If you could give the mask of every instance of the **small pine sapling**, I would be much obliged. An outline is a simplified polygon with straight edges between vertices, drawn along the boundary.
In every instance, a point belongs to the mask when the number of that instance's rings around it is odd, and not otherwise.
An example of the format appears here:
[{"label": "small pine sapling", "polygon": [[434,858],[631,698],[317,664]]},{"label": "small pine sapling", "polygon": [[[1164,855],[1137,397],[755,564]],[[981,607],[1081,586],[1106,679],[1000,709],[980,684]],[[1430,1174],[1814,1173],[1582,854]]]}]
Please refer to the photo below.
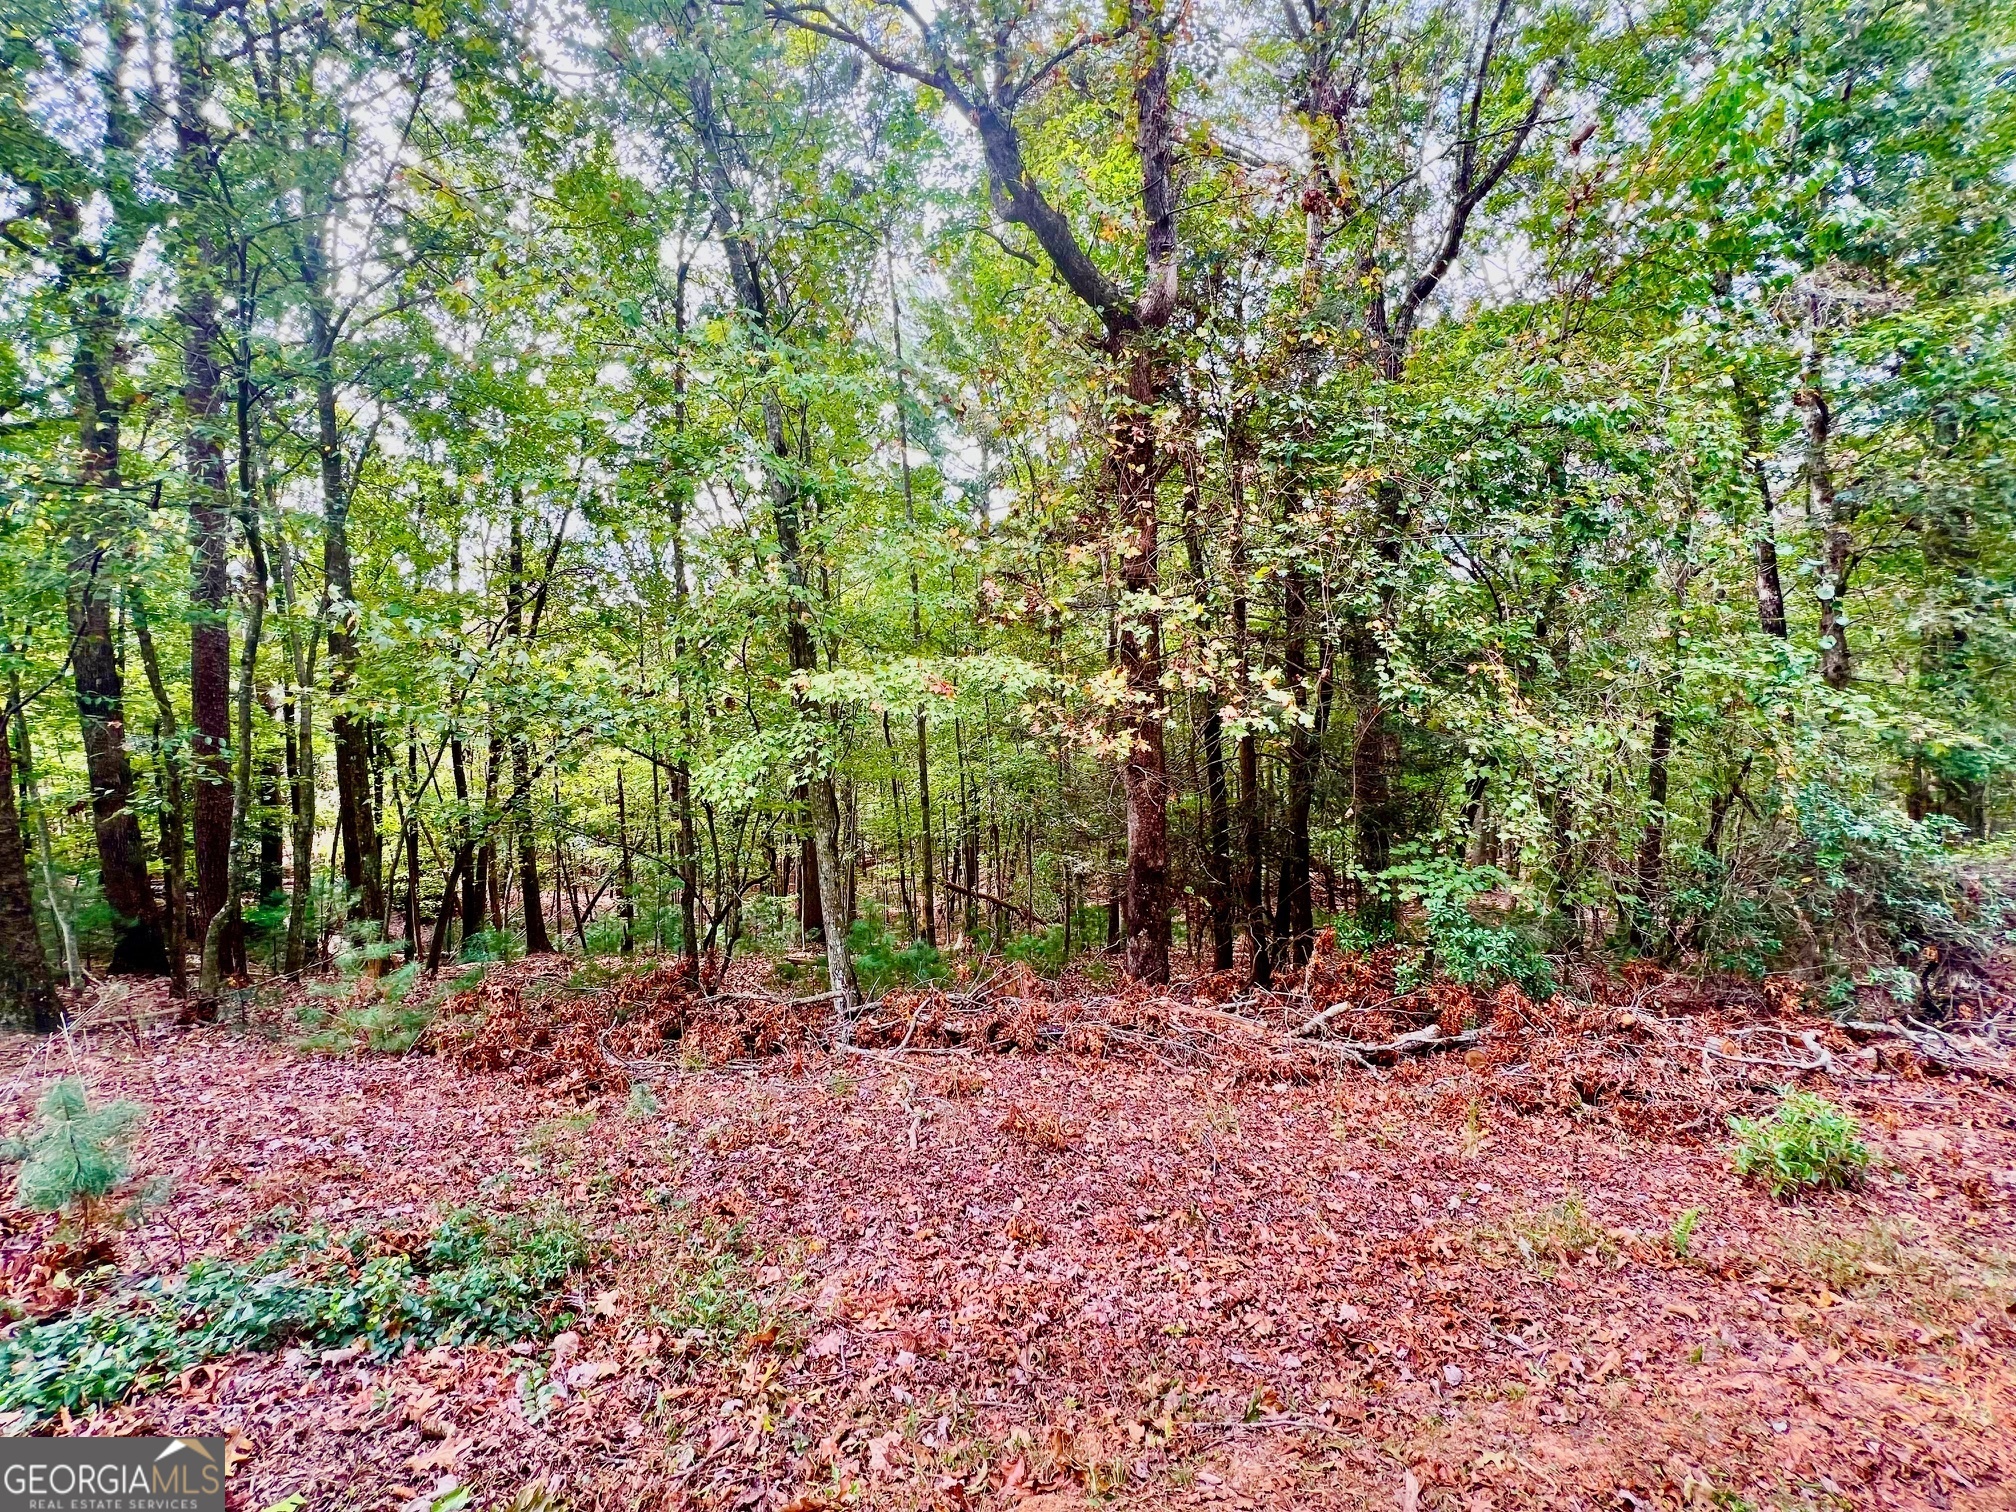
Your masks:
[{"label": "small pine sapling", "polygon": [[82,1224],[88,1228],[96,1221],[100,1204],[127,1176],[130,1163],[129,1135],[144,1113],[137,1104],[124,1101],[92,1107],[81,1080],[65,1077],[51,1086],[38,1104],[39,1124],[24,1137],[9,1139],[0,1149],[0,1155],[20,1163],[16,1191],[22,1205],[34,1211],[61,1212],[75,1207]]}]

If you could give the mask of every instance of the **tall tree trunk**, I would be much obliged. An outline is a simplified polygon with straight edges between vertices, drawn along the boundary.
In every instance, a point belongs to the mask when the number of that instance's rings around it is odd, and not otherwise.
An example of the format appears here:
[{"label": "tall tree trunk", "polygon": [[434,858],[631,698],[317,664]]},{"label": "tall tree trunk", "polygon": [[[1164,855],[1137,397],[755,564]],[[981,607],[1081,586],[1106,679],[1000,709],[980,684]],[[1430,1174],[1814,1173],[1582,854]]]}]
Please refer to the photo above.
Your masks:
[{"label": "tall tree trunk", "polygon": [[36,923],[24,833],[17,801],[11,746],[7,736],[21,714],[17,694],[9,701],[4,724],[0,724],[0,1012],[9,1022],[37,1033],[50,1033],[60,1026],[60,1009],[53,978]]},{"label": "tall tree trunk", "polygon": [[186,866],[185,839],[189,800],[179,748],[181,731],[163,678],[144,597],[137,586],[128,590],[128,603],[145,676],[157,708],[155,749],[163,796],[160,817],[165,942],[172,997],[186,996],[189,906],[185,890]]},{"label": "tall tree trunk", "polygon": [[1356,613],[1346,635],[1356,725],[1353,748],[1352,795],[1357,861],[1362,886],[1360,918],[1367,930],[1375,934],[1391,926],[1393,911],[1389,885],[1378,879],[1391,866],[1391,850],[1399,827],[1392,782],[1400,751],[1397,733],[1392,727],[1382,685],[1387,656],[1381,625],[1390,633],[1398,603],[1403,501],[1399,483],[1388,478],[1377,485],[1377,559],[1379,567],[1379,626]]},{"label": "tall tree trunk", "polygon": [[[1641,912],[1655,908],[1661,885],[1674,722],[1670,709],[1662,705],[1654,714],[1647,773],[1647,813],[1635,864],[1635,886]],[[1643,943],[1643,917],[1632,920],[1631,932],[1634,945]]]},{"label": "tall tree trunk", "polygon": [[[1272,985],[1273,955],[1264,898],[1266,862],[1264,817],[1262,812],[1257,737],[1250,728],[1243,729],[1236,746],[1239,787],[1238,807],[1241,838],[1238,907],[1251,946],[1249,967],[1254,984],[1264,989]],[[1245,454],[1239,438],[1227,444],[1227,462],[1232,509],[1229,573],[1233,594],[1231,607],[1237,682],[1243,701],[1250,687],[1252,672],[1247,586],[1250,578],[1245,543]]]},{"label": "tall tree trunk", "polygon": [[289,974],[301,972],[307,964],[308,914],[313,891],[317,785],[314,743],[313,693],[322,622],[319,615],[304,640],[299,628],[292,553],[283,531],[276,539],[285,633],[292,683],[286,707],[289,715],[288,772],[290,786],[291,870],[284,967]]},{"label": "tall tree trunk", "polygon": [[[194,783],[195,922],[199,938],[224,902],[232,859],[229,852],[233,799],[226,753],[230,729],[229,558],[229,487],[220,432],[222,397],[217,351],[220,335],[213,269],[206,265],[184,270],[185,290],[180,319],[183,329],[183,402],[188,428],[185,444],[192,549],[191,600],[191,746]],[[208,238],[199,239],[199,259],[209,261]]]},{"label": "tall tree trunk", "polygon": [[201,1003],[214,1005],[221,989],[228,937],[238,926],[241,900],[249,884],[250,847],[245,844],[253,804],[254,690],[257,679],[257,662],[268,592],[269,568],[254,499],[241,502],[240,521],[254,569],[247,586],[247,604],[236,702],[237,723],[230,853],[232,864],[224,907],[213,915],[205,932],[197,996]]},{"label": "tall tree trunk", "polygon": [[[1933,494],[1922,517],[1922,556],[1931,604],[1921,635],[1919,684],[1943,698],[1956,713],[1969,709],[1977,698],[1970,658],[1970,621],[1979,561],[1973,513],[1964,491],[1942,489]],[[1978,838],[1986,838],[1987,790],[1985,772],[1980,769],[1969,772],[1941,771],[1937,778],[1941,810]],[[1960,443],[1960,425],[1955,406],[1941,402],[1932,415],[1932,441],[1942,455],[1950,460]]]},{"label": "tall tree trunk", "polygon": [[[675,869],[680,885],[681,953],[688,980],[697,985],[701,982],[699,912],[701,866],[693,804],[689,755],[693,730],[691,702],[682,683],[679,713],[682,746],[670,776],[677,819],[678,852]],[[679,625],[674,637],[674,662],[681,663],[685,649],[684,620],[689,594],[684,544],[684,514],[691,487],[690,479],[675,479],[671,497],[674,606]],[[687,328],[686,293],[690,264],[682,260],[676,280],[675,333],[680,346],[674,367],[675,427],[682,434],[687,422],[684,346]],[[654,736],[652,774],[654,843],[658,844],[657,858],[662,866],[662,837],[658,831],[658,769]],[[654,887],[654,935],[661,932],[656,920],[662,912],[662,885]]]},{"label": "tall tree trunk", "polygon": [[619,831],[620,868],[618,885],[620,889],[619,912],[623,927],[619,949],[623,956],[634,954],[635,882],[633,858],[629,835],[623,765],[619,760],[616,773],[616,801]]},{"label": "tall tree trunk", "polygon": [[[513,790],[511,802],[513,829],[517,846],[519,881],[528,955],[553,952],[545,921],[537,858],[537,838],[532,816],[530,753],[520,713],[511,713],[509,742]],[[524,638],[523,612],[525,591],[522,525],[515,509],[511,520],[506,607],[507,634],[515,641]]]},{"label": "tall tree trunk", "polygon": [[1675,707],[1681,697],[1683,672],[1680,641],[1689,585],[1695,569],[1687,560],[1684,540],[1674,568],[1674,588],[1671,615],[1665,634],[1670,640],[1671,667],[1661,680],[1650,742],[1647,778],[1647,814],[1636,861],[1634,883],[1638,904],[1629,930],[1633,945],[1643,944],[1645,926],[1657,906],[1663,886],[1663,859],[1668,820],[1667,806],[1675,731]]},{"label": "tall tree trunk", "polygon": [[1159,394],[1152,354],[1143,347],[1131,353],[1124,399],[1118,404],[1113,429],[1113,458],[1120,527],[1127,546],[1120,565],[1121,589],[1131,603],[1121,622],[1119,652],[1130,703],[1124,721],[1130,739],[1123,769],[1128,835],[1124,920],[1128,974],[1142,982],[1161,983],[1169,980],[1171,928],[1168,889],[1168,787],[1165,757],[1160,616],[1153,606],[1158,589],[1158,471],[1154,410]]},{"label": "tall tree trunk", "polygon": [[406,859],[405,918],[406,940],[405,955],[409,963],[419,959],[421,932],[420,873],[419,848],[421,838],[419,813],[420,793],[417,732],[409,725],[407,748],[407,772],[403,837]]},{"label": "tall tree trunk", "polygon": [[497,929],[504,928],[503,881],[499,874],[494,830],[490,817],[496,814],[496,789],[501,773],[503,758],[503,739],[494,726],[487,742],[483,808],[485,827],[477,855],[480,893],[489,912],[490,926]]},{"label": "tall tree trunk", "polygon": [[467,851],[459,847],[443,885],[443,890],[434,928],[428,948],[426,970],[430,973],[438,972],[442,963],[444,947],[454,918],[458,884],[468,861]]},{"label": "tall tree trunk", "polygon": [[[937,935],[928,734],[925,708],[920,702],[914,713],[920,817],[920,896],[924,941],[936,947]],[[911,470],[908,457],[907,390],[903,368],[902,312],[895,281],[892,253],[889,260],[889,281],[898,389],[897,413],[900,469],[907,523],[914,532],[917,519]],[[925,647],[921,609],[920,579],[913,554],[909,571],[909,586],[913,651],[921,658]]]},{"label": "tall tree trunk", "polygon": [[[142,229],[115,218],[98,234],[86,235],[85,204],[64,183],[69,174],[31,174],[26,200],[48,230],[45,251],[57,270],[56,289],[69,302],[71,351],[70,377],[80,456],[78,484],[63,522],[67,620],[72,637],[71,669],[90,785],[102,894],[114,916],[113,972],[156,975],[166,968],[159,917],[148,880],[144,841],[133,808],[133,780],[124,741],[123,688],[108,606],[116,571],[104,571],[107,556],[128,528],[120,495],[120,403],[112,393],[124,359],[124,307]],[[149,125],[128,101],[127,74],[143,66],[141,33],[122,7],[107,6],[102,18],[111,45],[93,70],[103,87],[103,161],[112,173],[124,172]]]},{"label": "tall tree trunk", "polygon": [[1820,601],[1820,669],[1823,680],[1833,689],[1845,689],[1853,673],[1846,631],[1845,596],[1851,564],[1852,537],[1842,516],[1833,476],[1831,456],[1831,410],[1825,393],[1817,296],[1811,298],[1808,346],[1796,402],[1805,415],[1806,474],[1813,520],[1825,531],[1822,570],[1816,593]]},{"label": "tall tree trunk", "polygon": [[333,369],[335,333],[328,315],[317,307],[311,307],[316,363],[316,419],[324,513],[324,572],[333,614],[327,631],[339,832],[342,846],[344,882],[354,896],[354,919],[382,920],[385,908],[380,866],[380,847],[371,781],[369,721],[356,713],[348,702],[357,677],[360,656],[357,635],[360,613],[355,598],[348,525],[351,480],[346,475]]},{"label": "tall tree trunk", "polygon": [[[101,891],[113,914],[114,943],[110,969],[116,974],[161,975],[168,967],[159,914],[148,878],[144,840],[133,804],[133,780],[124,737],[123,680],[112,632],[110,591],[102,570],[105,549],[85,533],[72,536],[67,604],[73,643],[72,665],[99,857]],[[93,381],[80,394],[84,481],[88,489],[110,491],[118,489],[116,409]]]},{"label": "tall tree trunk", "polygon": [[[269,748],[260,754],[257,764],[257,799],[258,869],[254,894],[263,906],[284,891],[284,866],[283,837],[280,817],[283,810],[282,775],[278,753]],[[268,706],[269,717],[284,718],[284,712]]]},{"label": "tall tree trunk", "polygon": [[[1290,565],[1283,576],[1282,675],[1295,701],[1296,715],[1289,733],[1286,756],[1286,806],[1274,929],[1282,964],[1295,968],[1305,963],[1313,934],[1313,909],[1310,880],[1310,820],[1320,746],[1315,729],[1317,699],[1310,684],[1308,577],[1298,566]],[[1293,490],[1283,497],[1283,527],[1287,529],[1293,514]]]},{"label": "tall tree trunk", "polygon": [[1736,399],[1741,424],[1746,466],[1752,475],[1759,501],[1759,513],[1755,536],[1755,578],[1760,626],[1765,632],[1783,640],[1789,634],[1775,538],[1774,504],[1763,452],[1762,418],[1758,399],[1738,380]]},{"label": "tall tree trunk", "polygon": [[820,881],[817,859],[817,847],[812,831],[813,822],[808,788],[800,786],[799,801],[806,805],[804,827],[800,837],[797,865],[799,884],[799,926],[804,939],[818,941],[823,947],[827,923],[824,894]]},{"label": "tall tree trunk", "polygon": [[1300,571],[1290,569],[1284,583],[1284,676],[1296,697],[1297,717],[1289,736],[1287,759],[1287,799],[1279,885],[1277,890],[1274,934],[1282,964],[1297,969],[1307,962],[1313,943],[1313,914],[1310,823],[1319,761],[1330,701],[1331,659],[1326,650],[1309,688],[1307,581]]},{"label": "tall tree trunk", "polygon": [[211,228],[210,131],[200,109],[205,102],[204,18],[189,0],[174,0],[172,57],[176,84],[176,176],[181,206],[179,334],[182,348],[181,392],[191,540],[191,751],[194,782],[195,928],[199,939],[224,903],[232,862],[229,850],[233,800],[226,754],[230,723],[230,672],[228,580],[230,498],[223,443],[222,328],[218,298],[225,271]]},{"label": "tall tree trunk", "polygon": [[[767,453],[764,488],[771,508],[786,596],[785,635],[790,671],[801,676],[818,670],[811,624],[814,602],[803,550],[801,500],[785,426],[782,396],[773,381],[764,387],[761,400]],[[770,299],[758,245],[742,228],[737,198],[728,171],[729,154],[715,109],[709,74],[698,69],[688,82],[687,93],[696,132],[702,144],[707,190],[726,257],[739,312],[752,332],[766,342],[773,336]],[[821,740],[814,740],[814,769],[804,774],[808,797],[807,827],[814,846],[818,884],[824,900],[844,899],[846,865],[837,852],[841,839],[834,783]],[[839,1015],[850,1015],[855,999],[844,929],[828,928],[825,932],[829,985]],[[794,691],[794,709],[801,722],[818,722],[822,711]]]},{"label": "tall tree trunk", "polygon": [[16,758],[20,800],[34,810],[38,859],[48,909],[60,940],[68,986],[82,986],[85,977],[78,951],[75,929],[56,891],[56,872],[47,811],[40,796],[33,755],[29,727],[17,672],[10,675],[10,694],[16,713],[11,726],[17,745]]},{"label": "tall tree trunk", "polygon": [[[1230,970],[1234,961],[1235,934],[1228,797],[1222,734],[1223,690],[1213,683],[1204,690],[1208,702],[1199,733],[1205,760],[1205,780],[1208,815],[1206,836],[1207,896],[1213,944],[1213,970]],[[1210,626],[1209,581],[1201,523],[1200,461],[1193,451],[1186,459],[1183,533],[1202,625]]]},{"label": "tall tree trunk", "polygon": [[[478,822],[471,805],[466,753],[459,728],[450,737],[451,769],[459,814],[456,827],[458,842],[450,886],[459,878],[461,938],[466,941],[484,928],[482,884],[476,865],[476,837]],[[449,905],[444,897],[443,918],[449,917]],[[430,949],[438,957],[440,949],[438,942]]]}]

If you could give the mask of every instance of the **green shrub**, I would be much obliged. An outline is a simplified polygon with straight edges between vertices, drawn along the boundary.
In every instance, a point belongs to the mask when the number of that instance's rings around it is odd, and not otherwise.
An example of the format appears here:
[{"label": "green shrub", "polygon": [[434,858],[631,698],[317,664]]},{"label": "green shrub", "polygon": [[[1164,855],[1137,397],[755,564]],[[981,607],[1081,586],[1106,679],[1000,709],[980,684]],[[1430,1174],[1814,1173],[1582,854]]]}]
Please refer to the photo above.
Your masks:
[{"label": "green shrub", "polygon": [[94,1219],[97,1207],[127,1176],[130,1163],[129,1141],[132,1129],[144,1115],[140,1106],[126,1101],[92,1107],[81,1079],[64,1078],[51,1085],[38,1104],[39,1123],[24,1137],[7,1141],[0,1156],[21,1163],[15,1190],[22,1205],[37,1212],[62,1212],[74,1207],[86,1224]]},{"label": "green shrub", "polygon": [[660,1105],[650,1086],[646,1082],[639,1081],[631,1084],[624,1115],[633,1122],[647,1122],[660,1115]]},{"label": "green shrub", "polygon": [[1061,974],[1073,955],[1103,942],[1107,925],[1105,910],[1090,906],[1074,908],[1070,935],[1071,951],[1067,954],[1065,946],[1065,930],[1062,924],[1048,926],[1043,931],[1009,935],[1001,942],[1000,953],[1006,961],[1024,963],[1042,977],[1055,977]]},{"label": "green shrub", "polygon": [[947,973],[937,948],[922,938],[900,948],[880,919],[860,918],[850,927],[847,944],[858,981],[865,995],[874,999],[893,986],[918,985],[943,978]]},{"label": "green shrub", "polygon": [[1510,879],[1496,867],[1469,867],[1448,858],[1432,857],[1395,865],[1381,875],[1398,886],[1402,896],[1422,903],[1426,942],[1436,974],[1458,982],[1489,988],[1511,981],[1530,997],[1545,998],[1555,990],[1552,969],[1537,937],[1515,919],[1481,923],[1473,911],[1472,902],[1485,892],[1510,886]]},{"label": "green shrub", "polygon": [[507,929],[487,929],[472,934],[463,940],[459,952],[459,958],[463,963],[484,964],[509,962],[520,958],[523,953],[522,941],[514,931]]},{"label": "green shrub", "polygon": [[1763,1182],[1775,1197],[1804,1188],[1840,1188],[1855,1184],[1869,1165],[1870,1153],[1857,1136],[1857,1122],[1845,1109],[1815,1094],[1786,1090],[1776,1111],[1764,1119],[1733,1118],[1730,1125],[1736,1137],[1733,1159],[1737,1174]]},{"label": "green shrub", "polygon": [[[586,953],[591,957],[620,954],[625,933],[624,921],[620,914],[602,914],[588,921],[585,927]],[[636,937],[633,926],[632,938],[634,947]],[[644,937],[648,945],[650,939],[648,935]]]},{"label": "green shrub", "polygon": [[1000,955],[1009,962],[1025,964],[1041,976],[1054,977],[1062,971],[1065,961],[1063,925],[1055,925],[1043,931],[1011,935],[1001,942]]},{"label": "green shrub", "polygon": [[541,1336],[570,1321],[555,1305],[561,1286],[585,1261],[585,1245],[577,1229],[565,1222],[534,1224],[464,1209],[448,1216],[426,1240],[409,1251],[383,1252],[383,1236],[361,1230],[338,1239],[324,1231],[287,1234],[248,1263],[201,1258],[179,1278],[146,1277],[92,1308],[46,1322],[18,1324],[0,1340],[0,1410],[24,1412],[32,1425],[66,1408],[75,1413],[149,1389],[195,1365],[242,1351],[292,1343],[316,1347],[360,1343],[384,1357],[405,1346]]},{"label": "green shrub", "polygon": [[[324,1053],[345,1053],[359,1048],[379,1053],[403,1054],[412,1048],[433,1021],[433,1004],[408,1001],[425,968],[418,958],[375,977],[366,975],[370,964],[388,962],[398,951],[393,943],[367,939],[340,952],[335,960],[340,974],[338,982],[310,985],[309,1002],[297,1010],[296,1018],[304,1033],[297,1043],[302,1048]],[[318,1007],[318,1000],[337,1006]]]}]

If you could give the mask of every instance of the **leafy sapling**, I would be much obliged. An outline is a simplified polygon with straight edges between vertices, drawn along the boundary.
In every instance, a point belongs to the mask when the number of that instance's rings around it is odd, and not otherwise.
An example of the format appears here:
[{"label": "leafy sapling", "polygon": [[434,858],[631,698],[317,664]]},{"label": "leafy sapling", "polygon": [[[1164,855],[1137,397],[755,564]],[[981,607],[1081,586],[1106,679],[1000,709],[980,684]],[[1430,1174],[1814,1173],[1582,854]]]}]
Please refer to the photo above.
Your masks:
[{"label": "leafy sapling", "polygon": [[128,1101],[92,1107],[81,1079],[65,1078],[53,1084],[38,1103],[39,1124],[24,1136],[10,1139],[0,1148],[0,1156],[21,1163],[15,1191],[22,1205],[34,1211],[58,1213],[75,1208],[82,1225],[92,1226],[104,1201],[130,1172],[130,1133],[144,1115],[142,1107]]},{"label": "leafy sapling", "polygon": [[1848,1111],[1819,1095],[1786,1090],[1776,1111],[1762,1119],[1733,1118],[1730,1126],[1736,1137],[1733,1159],[1737,1174],[1765,1183],[1773,1196],[1782,1197],[1804,1188],[1844,1188],[1858,1183],[1870,1163],[1870,1152],[1859,1138],[1856,1120]]}]

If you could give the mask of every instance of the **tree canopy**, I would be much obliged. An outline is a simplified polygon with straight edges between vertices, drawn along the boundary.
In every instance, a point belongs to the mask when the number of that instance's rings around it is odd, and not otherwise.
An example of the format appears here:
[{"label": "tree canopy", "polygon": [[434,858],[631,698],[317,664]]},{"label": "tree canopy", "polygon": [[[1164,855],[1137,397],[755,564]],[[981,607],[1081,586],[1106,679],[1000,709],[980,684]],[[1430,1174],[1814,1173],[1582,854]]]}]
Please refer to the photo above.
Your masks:
[{"label": "tree canopy", "polygon": [[1423,970],[1537,981],[1554,957],[1631,953],[1933,1003],[1959,989],[1949,865],[2010,815],[2012,511],[2012,12],[1994,0],[1287,0],[1278,8],[1064,0],[586,0],[586,4],[21,0],[0,37],[0,630],[11,702],[0,762],[0,992],[22,1024],[54,1025],[57,981],[99,971],[171,974],[207,1012],[231,976],[305,972],[341,951],[425,969],[514,950],[664,951],[713,984],[739,950],[814,957],[841,1013],[886,982],[992,952],[1053,971],[1084,958],[1149,981],[1210,969],[1266,985],[1307,964],[1318,930],[1419,951]]}]

